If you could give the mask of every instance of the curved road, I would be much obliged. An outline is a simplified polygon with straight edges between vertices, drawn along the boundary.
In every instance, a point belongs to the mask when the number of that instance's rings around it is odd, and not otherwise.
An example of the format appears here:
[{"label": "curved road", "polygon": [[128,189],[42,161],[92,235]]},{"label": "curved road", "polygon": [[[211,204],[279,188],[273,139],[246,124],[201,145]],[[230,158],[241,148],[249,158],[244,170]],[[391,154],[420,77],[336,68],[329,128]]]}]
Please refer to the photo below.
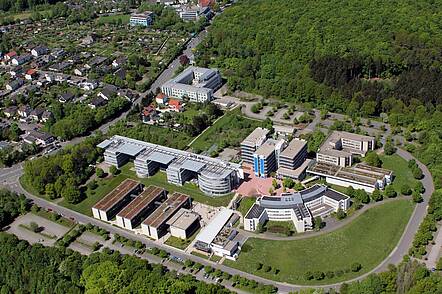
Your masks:
[{"label": "curved road", "polygon": [[[132,239],[141,241],[148,246],[162,248],[174,255],[186,259],[191,259],[204,265],[208,265],[234,275],[236,274],[257,281],[261,283],[274,285],[278,287],[280,292],[286,293],[299,290],[305,288],[312,288],[312,286],[295,285],[273,281],[222,265],[183,252],[172,247],[151,241],[144,237],[111,225],[90,217],[71,210],[31,194],[24,190],[19,182],[19,177],[23,174],[22,164],[6,169],[2,169],[0,173],[0,184],[5,187],[22,194],[34,201],[34,203],[46,209],[51,209],[64,216],[72,218],[81,223],[91,223],[101,227],[115,234],[118,234]],[[416,160],[424,175],[423,182],[425,189],[423,196],[424,202],[417,204],[402,236],[398,244],[387,258],[374,269],[367,273],[346,282],[350,282],[362,279],[372,273],[386,270],[389,264],[399,264],[410,248],[415,234],[426,213],[428,201],[434,190],[431,174],[426,166]],[[403,150],[398,149],[397,153],[407,161],[414,158],[411,154]],[[319,288],[339,288],[342,283],[335,283],[335,284],[316,286]]]}]

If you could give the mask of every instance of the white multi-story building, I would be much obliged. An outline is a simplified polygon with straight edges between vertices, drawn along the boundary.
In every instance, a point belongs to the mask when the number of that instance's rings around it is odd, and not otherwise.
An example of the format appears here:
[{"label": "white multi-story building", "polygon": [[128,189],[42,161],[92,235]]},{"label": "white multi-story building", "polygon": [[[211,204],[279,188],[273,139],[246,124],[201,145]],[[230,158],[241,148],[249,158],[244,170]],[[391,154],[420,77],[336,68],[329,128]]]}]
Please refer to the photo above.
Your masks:
[{"label": "white multi-story building", "polygon": [[167,82],[161,87],[162,92],[167,96],[181,99],[186,98],[193,102],[205,102],[213,100],[213,94],[221,85],[222,81],[218,70],[191,66],[178,75],[178,76]]},{"label": "white multi-story building", "polygon": [[340,166],[344,167],[353,165],[353,155],[365,156],[368,151],[374,150],[375,142],[374,137],[355,134],[347,132],[334,131],[321,146],[317,153],[316,158],[317,162],[321,162]]},{"label": "white multi-story building", "polygon": [[250,231],[255,231],[259,224],[263,224],[266,220],[277,221],[292,221],[297,232],[304,232],[313,228],[313,218],[319,216],[325,216],[340,209],[346,211],[350,204],[350,200],[348,196],[331,189],[323,185],[315,185],[303,191],[292,193],[285,193],[279,196],[264,196],[257,198],[256,202],[249,210],[244,218],[244,229]]},{"label": "white multi-story building", "polygon": [[133,26],[143,26],[147,27],[151,25],[153,22],[153,12],[147,11],[143,13],[133,14],[132,14],[130,18],[130,25]]}]

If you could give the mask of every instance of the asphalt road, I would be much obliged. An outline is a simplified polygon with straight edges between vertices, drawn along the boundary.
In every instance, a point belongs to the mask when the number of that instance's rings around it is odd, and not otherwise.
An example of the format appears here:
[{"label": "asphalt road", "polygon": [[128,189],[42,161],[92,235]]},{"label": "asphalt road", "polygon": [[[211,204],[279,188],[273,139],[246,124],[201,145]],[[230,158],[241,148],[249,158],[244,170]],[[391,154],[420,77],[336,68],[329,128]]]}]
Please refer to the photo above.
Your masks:
[{"label": "asphalt road", "polygon": [[[22,173],[22,169],[20,165],[7,169],[0,170],[0,180],[2,185],[10,189],[22,194],[31,199],[39,206],[46,209],[51,209],[64,216],[81,223],[91,223],[101,227],[109,231],[113,234],[118,234],[134,240],[138,240],[150,247],[158,247],[163,249],[174,255],[183,259],[190,259],[205,265],[209,265],[217,269],[227,272],[232,275],[236,274],[261,283],[274,285],[278,287],[280,292],[286,293],[311,287],[277,282],[263,278],[209,261],[205,259],[183,252],[172,247],[154,242],[142,236],[111,225],[91,217],[86,216],[30,194],[22,188],[18,180]],[[426,190],[423,195],[424,201],[417,205],[401,238],[398,244],[389,256],[383,262],[370,272],[346,282],[359,280],[374,272],[380,272],[386,270],[389,264],[399,264],[410,248],[415,234],[420,224],[425,216],[429,198],[434,190],[433,180],[429,171],[425,165],[417,161],[424,174],[422,181]],[[397,154],[407,160],[415,158],[411,154],[398,148]],[[321,286],[319,287],[327,289],[332,288],[338,289],[342,283]]]}]

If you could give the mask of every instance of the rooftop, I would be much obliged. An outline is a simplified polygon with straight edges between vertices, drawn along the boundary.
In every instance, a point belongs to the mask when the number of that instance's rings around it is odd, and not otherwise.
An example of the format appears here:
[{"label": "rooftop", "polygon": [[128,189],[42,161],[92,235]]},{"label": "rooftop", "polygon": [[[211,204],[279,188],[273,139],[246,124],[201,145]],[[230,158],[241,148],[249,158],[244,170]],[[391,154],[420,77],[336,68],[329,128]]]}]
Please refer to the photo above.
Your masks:
[{"label": "rooftop", "polygon": [[162,225],[170,219],[185,203],[189,201],[190,197],[187,195],[175,192],[162,204],[147,218],[145,220],[142,224],[157,228]]},{"label": "rooftop", "polygon": [[281,152],[280,156],[291,158],[295,158],[298,154],[307,144],[308,143],[304,140],[298,139],[293,139],[285,149]]},{"label": "rooftop", "polygon": [[202,229],[198,235],[197,234],[196,240],[207,244],[211,244],[212,242],[218,234],[223,228],[224,226],[231,217],[234,212],[232,210],[225,208],[223,208],[212,220],[207,226]]},{"label": "rooftop", "polygon": [[112,208],[115,204],[119,202],[128,195],[129,192],[131,191],[141,183],[131,179],[125,179],[125,180],[109,193],[102,199],[93,206],[93,208],[104,211],[107,211]]},{"label": "rooftop", "polygon": [[178,168],[188,168],[194,171],[197,170],[202,174],[212,177],[219,177],[223,178],[235,171],[236,172],[240,173],[240,165],[209,157],[163,146],[124,137],[116,135],[109,139],[104,141],[97,145],[97,147],[106,149],[107,152],[124,153],[132,156],[136,156],[136,160],[145,161],[152,161]]},{"label": "rooftop", "polygon": [[242,142],[241,145],[245,145],[254,146],[261,145],[263,140],[265,139],[270,131],[268,129],[259,127],[250,133]]},{"label": "rooftop", "polygon": [[174,227],[184,230],[185,230],[191,226],[195,221],[199,220],[200,216],[197,214],[187,209],[181,208],[178,212],[167,221],[167,224]]},{"label": "rooftop", "polygon": [[350,148],[346,148],[344,147],[340,149],[336,149],[335,146],[337,142],[345,139],[350,140],[364,142],[374,141],[374,137],[356,134],[348,132],[340,131],[333,131],[321,146],[320,149],[320,153],[327,154],[333,156],[337,156],[344,157],[349,156],[352,154],[356,154],[365,155],[366,152],[362,150]]},{"label": "rooftop", "polygon": [[154,186],[149,186],[138,196],[124,208],[121,212],[116,215],[130,220],[131,220],[144,210],[143,209],[150,205],[160,197],[160,196],[165,194],[165,190],[161,188]]}]

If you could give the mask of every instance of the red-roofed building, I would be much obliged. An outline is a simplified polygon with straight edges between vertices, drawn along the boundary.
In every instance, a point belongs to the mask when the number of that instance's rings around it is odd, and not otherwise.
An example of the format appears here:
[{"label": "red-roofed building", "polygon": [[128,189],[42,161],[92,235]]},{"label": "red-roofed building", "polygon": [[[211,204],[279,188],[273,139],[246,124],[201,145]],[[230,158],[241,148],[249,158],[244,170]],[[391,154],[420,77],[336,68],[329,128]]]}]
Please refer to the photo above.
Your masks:
[{"label": "red-roofed building", "polygon": [[155,121],[158,117],[157,111],[156,111],[155,107],[151,104],[148,106],[144,107],[141,113],[143,123],[151,123]]},{"label": "red-roofed building", "polygon": [[25,75],[25,79],[30,80],[32,80],[37,77],[37,71],[34,69],[29,69],[26,73]]},{"label": "red-roofed building", "polygon": [[160,104],[164,104],[167,103],[168,99],[167,95],[163,94],[164,93],[159,93],[156,97],[155,99],[156,103]]},{"label": "red-roofed building", "polygon": [[171,99],[169,102],[169,106],[170,110],[179,112],[182,111],[183,105],[182,107],[182,102],[179,100],[175,99]]},{"label": "red-roofed building", "polygon": [[9,61],[10,60],[14,57],[18,55],[17,54],[15,51],[12,51],[4,55],[5,60]]},{"label": "red-roofed building", "polygon": [[216,2],[216,0],[199,0],[198,5],[201,7],[208,7],[208,6],[212,7]]}]

